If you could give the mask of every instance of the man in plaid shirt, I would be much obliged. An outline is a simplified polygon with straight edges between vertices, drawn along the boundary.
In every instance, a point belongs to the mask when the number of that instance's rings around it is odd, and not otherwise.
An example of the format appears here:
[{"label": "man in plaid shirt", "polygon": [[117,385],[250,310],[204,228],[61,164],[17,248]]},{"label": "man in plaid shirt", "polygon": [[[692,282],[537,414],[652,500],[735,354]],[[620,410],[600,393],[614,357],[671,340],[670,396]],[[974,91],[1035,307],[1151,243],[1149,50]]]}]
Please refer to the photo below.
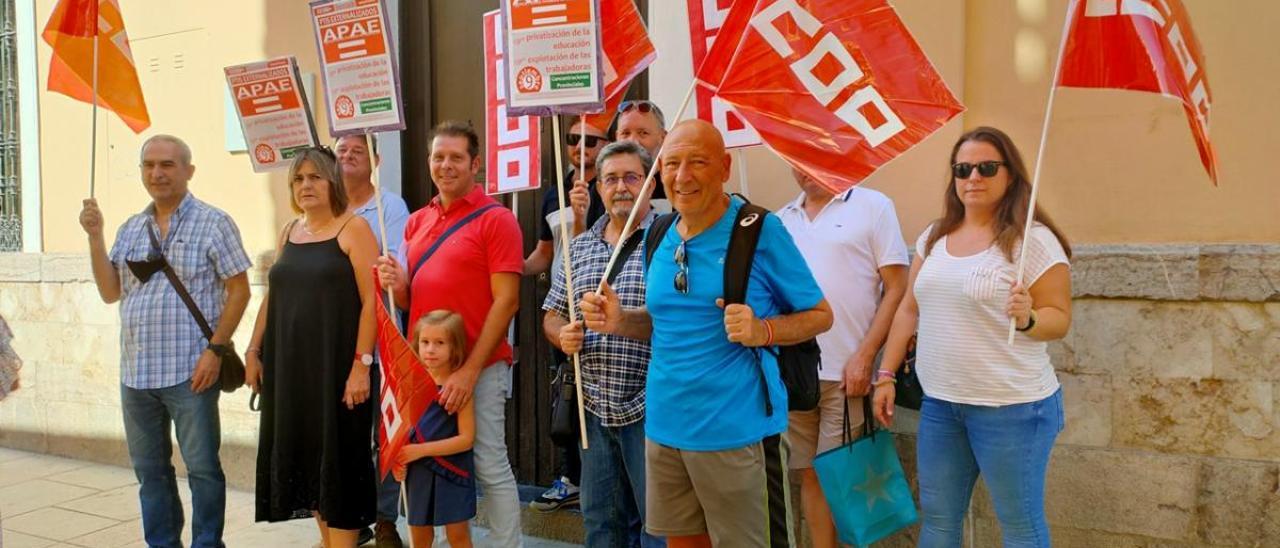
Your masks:
[{"label": "man in plaid shirt", "polygon": [[[564,271],[558,268],[553,274],[553,285],[544,303],[544,332],[552,344],[569,354],[580,353],[582,394],[586,412],[586,432],[590,450],[582,453],[581,507],[583,512],[588,546],[623,546],[642,534],[645,505],[644,451],[645,384],[650,355],[650,341],[584,331],[581,319],[568,320]],[[606,275],[606,267],[615,246],[623,245],[622,229],[633,208],[643,208],[636,214],[640,222],[632,237],[637,245],[655,216],[646,203],[641,206],[639,193],[653,160],[639,144],[623,141],[607,145],[596,158],[599,176],[598,189],[608,214],[572,241],[569,254],[575,303],[587,292],[594,291]],[[619,272],[611,284],[624,308],[633,309],[644,307],[645,289],[643,256],[636,244],[631,254],[614,267]],[[664,546],[660,540],[643,532],[642,546]]]},{"label": "man in plaid shirt", "polygon": [[[154,201],[120,227],[109,255],[105,245],[102,214],[93,198],[85,200],[79,221],[88,235],[93,273],[101,298],[108,304],[121,301],[121,395],[127,445],[138,482],[145,542],[152,547],[180,547],[184,518],[171,459],[170,427],[175,429],[188,475],[192,504],[192,547],[222,547],[225,510],[225,477],[220,463],[219,380],[221,356],[234,350],[229,341],[250,299],[246,270],[251,266],[236,226],[227,214],[197,199],[187,191],[194,170],[189,147],[179,138],[156,134],[142,145],[140,170],[145,188]],[[208,340],[161,269],[161,256],[168,261],[215,332]]]}]

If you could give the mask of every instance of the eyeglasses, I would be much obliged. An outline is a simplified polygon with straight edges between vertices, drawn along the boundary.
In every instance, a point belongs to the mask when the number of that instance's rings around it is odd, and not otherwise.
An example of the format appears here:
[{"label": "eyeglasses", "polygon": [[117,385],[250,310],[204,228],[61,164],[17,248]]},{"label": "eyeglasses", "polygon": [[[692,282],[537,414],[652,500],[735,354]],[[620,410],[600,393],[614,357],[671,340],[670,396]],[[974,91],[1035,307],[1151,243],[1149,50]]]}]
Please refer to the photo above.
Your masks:
[{"label": "eyeglasses", "polygon": [[601,182],[603,186],[612,186],[620,183],[627,186],[634,186],[642,182],[643,176],[636,173],[628,173],[620,177],[618,176],[606,176],[602,177]]},{"label": "eyeglasses", "polygon": [[675,251],[674,259],[679,269],[674,278],[674,286],[675,290],[682,294],[687,294],[689,290],[689,271],[687,259],[686,243],[683,239]]},{"label": "eyeglasses", "polygon": [[[585,146],[588,148],[594,148],[606,140],[605,137],[586,135],[585,138]],[[584,136],[578,133],[570,133],[564,137],[568,145],[575,147],[582,141]]]},{"label": "eyeglasses", "polygon": [[629,100],[620,103],[617,111],[620,113],[625,113],[635,109],[642,113],[649,113],[653,111],[657,108],[653,102],[646,100]]},{"label": "eyeglasses", "polygon": [[997,161],[984,161],[974,164],[965,162],[953,164],[952,167],[953,176],[958,179],[968,179],[975,168],[982,177],[992,177],[996,175],[1000,166],[1007,165],[1005,162]]}]

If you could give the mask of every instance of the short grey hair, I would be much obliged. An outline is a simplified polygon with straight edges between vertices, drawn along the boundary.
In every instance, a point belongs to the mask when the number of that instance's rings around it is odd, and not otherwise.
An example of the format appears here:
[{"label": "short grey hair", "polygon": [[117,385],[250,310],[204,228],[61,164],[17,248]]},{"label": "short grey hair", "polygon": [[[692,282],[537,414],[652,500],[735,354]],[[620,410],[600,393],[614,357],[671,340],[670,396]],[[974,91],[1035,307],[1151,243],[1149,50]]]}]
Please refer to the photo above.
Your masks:
[{"label": "short grey hair", "polygon": [[633,155],[639,158],[642,164],[645,176],[651,171],[654,161],[646,149],[637,143],[630,141],[615,141],[604,147],[598,155],[596,161],[597,171],[601,171],[606,162],[612,157],[620,155]]},{"label": "short grey hair", "polygon": [[181,139],[175,136],[164,134],[157,134],[148,138],[142,145],[139,150],[139,159],[141,165],[146,149],[155,141],[166,142],[174,145],[178,148],[179,158],[183,163],[183,165],[191,166],[192,158],[192,153],[190,147]]}]

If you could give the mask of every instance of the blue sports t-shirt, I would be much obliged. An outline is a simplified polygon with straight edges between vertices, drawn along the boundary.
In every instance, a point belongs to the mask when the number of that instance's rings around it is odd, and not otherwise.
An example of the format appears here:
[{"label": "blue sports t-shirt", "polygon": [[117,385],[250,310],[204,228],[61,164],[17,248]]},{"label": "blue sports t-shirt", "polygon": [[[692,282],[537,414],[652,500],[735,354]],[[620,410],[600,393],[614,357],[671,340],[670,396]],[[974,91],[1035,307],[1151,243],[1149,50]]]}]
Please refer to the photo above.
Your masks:
[{"label": "blue sports t-shirt", "polygon": [[[673,256],[682,239],[673,224],[657,247],[647,273],[646,305],[653,321],[652,356],[647,382],[646,435],[655,442],[682,450],[711,451],[740,448],[787,429],[787,397],[773,355],[760,351],[774,414],[766,415],[761,377],[751,349],[729,341],[723,325],[723,310],[715,304],[723,295],[723,268],[732,226],[743,201],[734,197],[727,212],[712,227],[685,243],[689,269],[689,292],[681,295],[673,286],[678,269]],[[757,317],[766,318],[814,308],[824,296],[787,230],[776,216],[766,215],[747,287],[747,302]]]}]

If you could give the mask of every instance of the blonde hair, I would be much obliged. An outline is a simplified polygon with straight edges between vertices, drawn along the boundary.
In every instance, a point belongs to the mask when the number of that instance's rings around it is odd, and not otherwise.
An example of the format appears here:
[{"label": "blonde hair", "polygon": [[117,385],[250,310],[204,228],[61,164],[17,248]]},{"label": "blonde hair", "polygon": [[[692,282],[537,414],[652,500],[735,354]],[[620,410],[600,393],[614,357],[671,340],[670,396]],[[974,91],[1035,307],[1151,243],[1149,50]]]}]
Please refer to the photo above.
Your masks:
[{"label": "blonde hair", "polygon": [[449,358],[451,371],[459,369],[465,359],[467,339],[464,321],[458,313],[448,310],[438,309],[422,315],[414,326],[411,344],[415,355],[420,356],[419,340],[421,332],[424,328],[433,326],[444,328],[450,347],[450,354]]},{"label": "blonde hair", "polygon": [[347,211],[349,200],[342,177],[341,170],[338,166],[334,153],[326,147],[311,147],[297,152],[289,169],[287,179],[290,189],[290,204],[293,211],[299,214],[304,213],[294,198],[292,190],[294,179],[304,164],[310,162],[321,178],[325,179],[328,183],[330,207],[332,214],[337,218]]}]

